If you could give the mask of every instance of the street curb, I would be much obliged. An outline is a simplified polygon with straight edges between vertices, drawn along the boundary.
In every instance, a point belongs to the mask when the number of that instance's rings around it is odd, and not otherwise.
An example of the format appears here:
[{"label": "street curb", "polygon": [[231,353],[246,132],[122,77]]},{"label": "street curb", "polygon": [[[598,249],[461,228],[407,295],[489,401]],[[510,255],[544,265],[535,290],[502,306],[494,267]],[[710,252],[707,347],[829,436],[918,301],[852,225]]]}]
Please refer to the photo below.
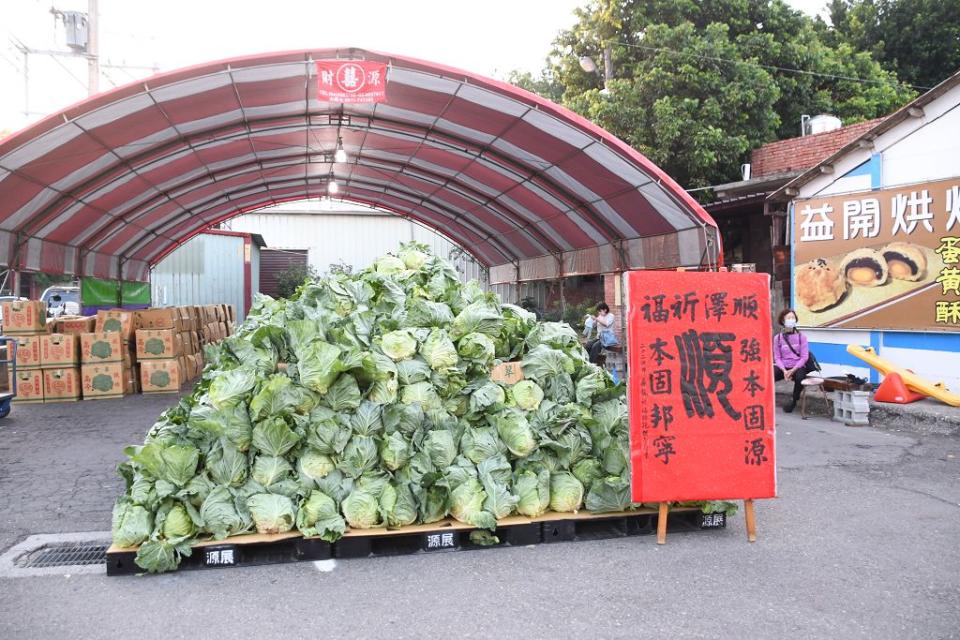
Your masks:
[{"label": "street curb", "polygon": [[[869,426],[887,431],[908,432],[920,435],[935,435],[960,436],[960,410],[946,405],[902,405],[874,402],[870,401]],[[833,419],[833,405],[824,401],[822,395],[817,391],[807,390],[806,415]],[[777,406],[781,407],[790,400],[793,391],[777,388],[775,395]],[[794,413],[800,413],[799,403]],[[828,393],[828,398],[834,394]]]}]

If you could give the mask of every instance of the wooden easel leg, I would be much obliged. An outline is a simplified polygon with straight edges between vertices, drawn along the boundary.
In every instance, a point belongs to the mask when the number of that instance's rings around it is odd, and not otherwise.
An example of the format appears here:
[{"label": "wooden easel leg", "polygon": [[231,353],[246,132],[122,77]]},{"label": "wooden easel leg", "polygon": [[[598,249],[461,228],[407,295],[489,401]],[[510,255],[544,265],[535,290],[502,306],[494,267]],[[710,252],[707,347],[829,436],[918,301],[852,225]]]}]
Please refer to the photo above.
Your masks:
[{"label": "wooden easel leg", "polygon": [[754,504],[752,499],[746,499],[744,502],[745,522],[746,526],[748,541],[752,543],[756,541],[756,522],[755,517]]},{"label": "wooden easel leg", "polygon": [[659,505],[659,512],[657,528],[657,544],[665,544],[666,540],[668,511],[668,503],[662,501]]}]

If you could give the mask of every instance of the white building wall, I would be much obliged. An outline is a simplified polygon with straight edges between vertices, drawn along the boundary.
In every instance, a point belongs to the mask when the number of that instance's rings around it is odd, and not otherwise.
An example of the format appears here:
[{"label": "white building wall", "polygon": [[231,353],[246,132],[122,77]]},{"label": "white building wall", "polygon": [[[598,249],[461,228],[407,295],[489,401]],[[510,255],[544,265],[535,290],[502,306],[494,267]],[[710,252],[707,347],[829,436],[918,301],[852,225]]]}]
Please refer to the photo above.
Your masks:
[{"label": "white building wall", "polygon": [[331,264],[345,263],[357,270],[368,266],[377,258],[388,252],[396,250],[401,243],[413,240],[427,244],[434,253],[446,259],[452,259],[463,280],[475,279],[486,285],[487,281],[486,270],[470,256],[462,252],[458,246],[439,234],[407,219],[385,213],[361,211],[312,211],[306,212],[280,211],[249,213],[231,220],[229,226],[231,230],[261,234],[269,248],[307,249],[309,263],[321,273],[327,272]]},{"label": "white building wall", "polygon": [[946,112],[936,108],[938,102],[928,106],[922,119],[921,126],[901,139],[896,139],[896,128],[877,142],[886,142],[886,137],[893,144],[882,151],[882,188],[889,188],[901,185],[921,183],[956,177],[960,174],[960,107],[960,86],[953,90],[954,107]]},{"label": "white building wall", "polygon": [[[852,150],[835,161],[832,173],[818,176],[800,188],[799,199],[898,187],[904,185],[936,181],[960,176],[960,86],[956,86],[932,102],[924,106],[922,115],[905,120],[876,138],[872,144]],[[863,362],[846,353],[846,344],[872,346],[880,356],[933,382],[943,382],[953,391],[960,392],[960,332],[937,333],[827,329],[809,329],[806,333],[826,375],[850,373],[878,382],[882,377]],[[873,173],[859,169],[865,163],[875,164]]]}]

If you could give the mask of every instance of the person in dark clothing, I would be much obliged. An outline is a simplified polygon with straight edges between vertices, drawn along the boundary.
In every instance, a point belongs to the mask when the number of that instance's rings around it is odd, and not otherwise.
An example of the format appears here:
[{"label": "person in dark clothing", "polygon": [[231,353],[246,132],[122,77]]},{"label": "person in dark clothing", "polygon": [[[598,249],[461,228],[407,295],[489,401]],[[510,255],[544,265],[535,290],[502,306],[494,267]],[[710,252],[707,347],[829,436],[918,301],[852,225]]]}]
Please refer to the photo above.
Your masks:
[{"label": "person in dark clothing", "polygon": [[802,383],[808,372],[809,348],[807,338],[797,328],[797,316],[793,309],[786,309],[779,313],[778,322],[783,329],[775,336],[773,344],[775,380],[791,380],[795,383],[791,400],[784,406],[784,410],[788,413],[792,412],[800,398],[802,390]]}]

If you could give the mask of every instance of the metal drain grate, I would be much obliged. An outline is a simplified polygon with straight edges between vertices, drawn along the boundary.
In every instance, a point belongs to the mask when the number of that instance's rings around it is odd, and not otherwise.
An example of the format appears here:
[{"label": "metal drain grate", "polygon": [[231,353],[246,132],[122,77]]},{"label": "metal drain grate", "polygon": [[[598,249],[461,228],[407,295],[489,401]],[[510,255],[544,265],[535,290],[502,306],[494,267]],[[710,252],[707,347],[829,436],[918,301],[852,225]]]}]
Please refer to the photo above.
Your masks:
[{"label": "metal drain grate", "polygon": [[48,544],[22,554],[15,559],[14,564],[17,568],[47,568],[72,566],[103,565],[106,561],[106,551],[109,545],[95,542],[82,542],[78,543],[56,543]]}]

